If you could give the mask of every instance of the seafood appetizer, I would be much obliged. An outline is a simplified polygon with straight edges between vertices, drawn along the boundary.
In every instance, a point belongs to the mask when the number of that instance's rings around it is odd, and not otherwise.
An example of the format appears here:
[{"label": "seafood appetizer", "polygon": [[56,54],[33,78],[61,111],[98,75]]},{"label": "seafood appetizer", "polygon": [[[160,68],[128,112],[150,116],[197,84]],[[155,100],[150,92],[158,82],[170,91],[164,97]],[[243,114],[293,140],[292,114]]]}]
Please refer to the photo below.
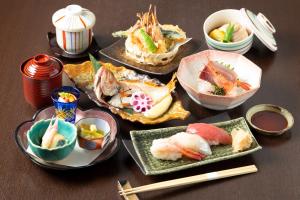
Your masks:
[{"label": "seafood appetizer", "polygon": [[200,73],[199,78],[200,78],[199,83],[199,91],[203,93],[210,93],[216,95],[221,95],[226,96],[224,95],[234,96],[243,92],[251,89],[251,85],[245,82],[243,82],[239,80],[237,75],[233,70],[230,65],[225,65],[221,63],[214,61],[208,61],[208,62],[205,67]]},{"label": "seafood appetizer", "polygon": [[167,138],[154,139],[150,148],[151,153],[155,158],[163,160],[170,160],[175,161],[183,157],[183,156],[191,159],[200,160],[204,159],[207,156],[213,155],[212,151],[210,146],[225,145],[232,145],[232,152],[236,153],[237,152],[246,150],[250,148],[253,141],[251,134],[242,129],[233,129],[231,133],[229,133],[225,130],[211,124],[201,123],[196,123],[192,124],[189,124],[185,132],[180,132]]},{"label": "seafood appetizer", "polygon": [[246,28],[240,24],[238,23],[227,23],[218,28],[212,30],[209,34],[210,37],[215,40],[221,42],[225,43],[236,42],[243,40],[249,36],[249,34]]},{"label": "seafood appetizer", "polygon": [[148,12],[144,13],[138,13],[137,15],[138,19],[136,23],[126,31],[118,31],[111,34],[115,37],[125,37],[126,39],[125,43],[126,55],[131,59],[139,63],[153,65],[153,66],[160,65],[164,65],[171,62],[176,55],[179,49],[179,47],[189,41],[190,39],[186,38],[186,35],[184,31],[176,25],[176,26],[169,24],[160,24],[157,18],[156,7],[152,8],[151,4]]},{"label": "seafood appetizer", "polygon": [[62,146],[66,144],[66,140],[64,136],[58,133],[58,119],[57,117],[52,125],[53,118],[52,118],[46,131],[42,138],[42,140],[41,147],[47,149],[52,149],[57,147]]},{"label": "seafood appetizer", "polygon": [[176,95],[174,94],[176,79],[176,75],[174,74],[171,80],[166,85],[157,80],[144,75],[139,74],[132,70],[127,69],[123,67],[117,67],[109,63],[100,63],[93,58],[92,59],[93,62],[86,62],[80,65],[65,65],[64,70],[75,83],[87,93],[89,97],[99,105],[109,108],[113,113],[118,114],[123,118],[132,121],[138,121],[145,124],[154,124],[173,119],[184,119],[190,114],[182,106],[180,101],[176,100]]},{"label": "seafood appetizer", "polygon": [[76,101],[77,99],[75,95],[71,93],[65,92],[59,92],[58,95],[58,100],[59,102],[68,103]]}]

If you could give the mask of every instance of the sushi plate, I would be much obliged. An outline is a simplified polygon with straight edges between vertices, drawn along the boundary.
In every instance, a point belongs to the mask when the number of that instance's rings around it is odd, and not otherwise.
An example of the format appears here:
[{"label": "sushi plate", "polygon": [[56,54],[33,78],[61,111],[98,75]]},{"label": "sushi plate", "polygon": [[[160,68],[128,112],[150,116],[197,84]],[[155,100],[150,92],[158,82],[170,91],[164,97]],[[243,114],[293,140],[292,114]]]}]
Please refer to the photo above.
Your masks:
[{"label": "sushi plate", "polygon": [[[131,139],[128,139],[128,137],[123,137],[122,140],[122,142],[126,149],[134,160],[140,169],[143,173],[144,174],[146,174],[144,167],[140,160],[136,151],[135,150]],[[200,122],[205,123],[212,123],[220,121],[226,121],[231,119],[227,112],[225,112],[209,117],[205,118],[201,120],[200,121]]]},{"label": "sushi plate", "polygon": [[253,142],[250,148],[244,151],[233,154],[231,145],[223,145],[211,146],[212,155],[208,156],[201,161],[197,161],[185,158],[175,161],[160,160],[153,157],[150,151],[150,148],[154,139],[169,137],[179,132],[185,131],[187,127],[183,126],[164,128],[148,130],[132,131],[130,133],[134,148],[140,162],[143,167],[143,171],[145,175],[153,175],[164,174],[187,169],[203,165],[217,162],[230,159],[247,155],[261,149],[261,146],[257,142],[255,138],[251,132],[244,118],[243,117],[235,119],[216,123],[213,124],[219,127],[224,129],[230,133],[234,128],[240,128],[250,133],[253,138]]},{"label": "sushi plate", "polygon": [[119,138],[118,140],[117,135],[119,129],[116,121],[113,116],[106,112],[99,109],[92,109],[84,111],[77,109],[76,114],[76,121],[86,117],[97,117],[101,118],[104,117],[111,120],[115,125],[112,129],[112,134],[110,138],[110,142],[104,151],[99,150],[91,151],[83,149],[79,146],[77,141],[74,149],[70,155],[64,159],[59,161],[52,162],[46,161],[38,157],[33,153],[28,145],[27,136],[27,132],[34,123],[42,119],[50,118],[55,115],[55,110],[53,106],[38,110],[31,120],[26,121],[22,123],[16,128],[15,133],[15,140],[19,148],[23,154],[36,164],[44,168],[56,170],[66,170],[79,169],[89,167],[100,163],[108,159],[114,155],[119,148],[120,144]]},{"label": "sushi plate", "polygon": [[125,39],[121,39],[109,46],[99,51],[100,53],[101,54],[113,60],[123,64],[129,67],[149,74],[160,75],[165,75],[170,73],[174,71],[178,68],[180,61],[183,57],[187,56],[199,50],[200,46],[200,42],[197,42],[193,39],[182,46],[180,48],[175,58],[169,63],[165,65],[159,66],[155,66],[143,64],[138,63],[128,58],[125,53]]}]

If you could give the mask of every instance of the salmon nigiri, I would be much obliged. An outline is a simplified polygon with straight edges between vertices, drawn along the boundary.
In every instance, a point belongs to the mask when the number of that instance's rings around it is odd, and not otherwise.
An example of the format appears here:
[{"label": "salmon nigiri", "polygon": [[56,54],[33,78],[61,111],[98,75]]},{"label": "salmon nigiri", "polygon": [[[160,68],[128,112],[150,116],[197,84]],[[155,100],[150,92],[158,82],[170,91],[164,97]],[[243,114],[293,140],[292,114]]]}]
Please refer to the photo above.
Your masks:
[{"label": "salmon nigiri", "polygon": [[232,139],[230,135],[225,130],[210,124],[202,123],[196,123],[192,124],[189,124],[186,131],[190,133],[194,133],[197,134],[206,140],[210,145],[214,145],[223,144],[225,145],[230,144],[232,143]]}]

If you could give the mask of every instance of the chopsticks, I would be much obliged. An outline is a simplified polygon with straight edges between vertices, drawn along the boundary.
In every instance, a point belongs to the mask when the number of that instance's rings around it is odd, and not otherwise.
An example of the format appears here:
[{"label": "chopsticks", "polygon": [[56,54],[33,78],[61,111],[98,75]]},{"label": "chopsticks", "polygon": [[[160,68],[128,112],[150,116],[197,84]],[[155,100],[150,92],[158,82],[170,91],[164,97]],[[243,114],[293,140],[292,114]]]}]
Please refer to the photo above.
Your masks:
[{"label": "chopsticks", "polygon": [[170,188],[180,186],[198,183],[207,181],[220,179],[235,176],[252,173],[257,172],[257,169],[255,165],[249,165],[247,166],[241,167],[224,170],[198,175],[182,178],[166,181],[156,183],[142,186],[124,190],[120,191],[119,190],[119,194],[124,196],[132,194],[140,193],[145,192],[157,190]]}]

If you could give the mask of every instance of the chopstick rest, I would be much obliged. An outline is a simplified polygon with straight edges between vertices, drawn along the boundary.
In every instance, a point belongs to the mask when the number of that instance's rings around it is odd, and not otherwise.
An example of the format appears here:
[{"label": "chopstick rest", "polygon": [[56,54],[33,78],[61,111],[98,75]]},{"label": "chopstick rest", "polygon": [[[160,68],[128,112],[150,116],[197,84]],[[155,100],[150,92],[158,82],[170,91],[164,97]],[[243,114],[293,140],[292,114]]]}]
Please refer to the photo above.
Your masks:
[{"label": "chopstick rest", "polygon": [[118,191],[120,195],[127,195],[157,190],[161,189],[165,189],[174,187],[186,185],[198,183],[207,181],[220,179],[235,176],[252,173],[259,171],[255,165],[249,165],[247,166],[241,167],[224,170],[198,175],[182,178],[166,181],[156,183],[138,187],[122,190]]},{"label": "chopstick rest", "polygon": [[[121,192],[127,189],[132,189],[131,184],[130,185],[129,181],[125,180],[119,180],[118,183],[118,188],[120,192]],[[136,194],[128,194],[130,195],[125,194],[123,195],[122,195],[125,200],[139,200],[139,199]]]}]

